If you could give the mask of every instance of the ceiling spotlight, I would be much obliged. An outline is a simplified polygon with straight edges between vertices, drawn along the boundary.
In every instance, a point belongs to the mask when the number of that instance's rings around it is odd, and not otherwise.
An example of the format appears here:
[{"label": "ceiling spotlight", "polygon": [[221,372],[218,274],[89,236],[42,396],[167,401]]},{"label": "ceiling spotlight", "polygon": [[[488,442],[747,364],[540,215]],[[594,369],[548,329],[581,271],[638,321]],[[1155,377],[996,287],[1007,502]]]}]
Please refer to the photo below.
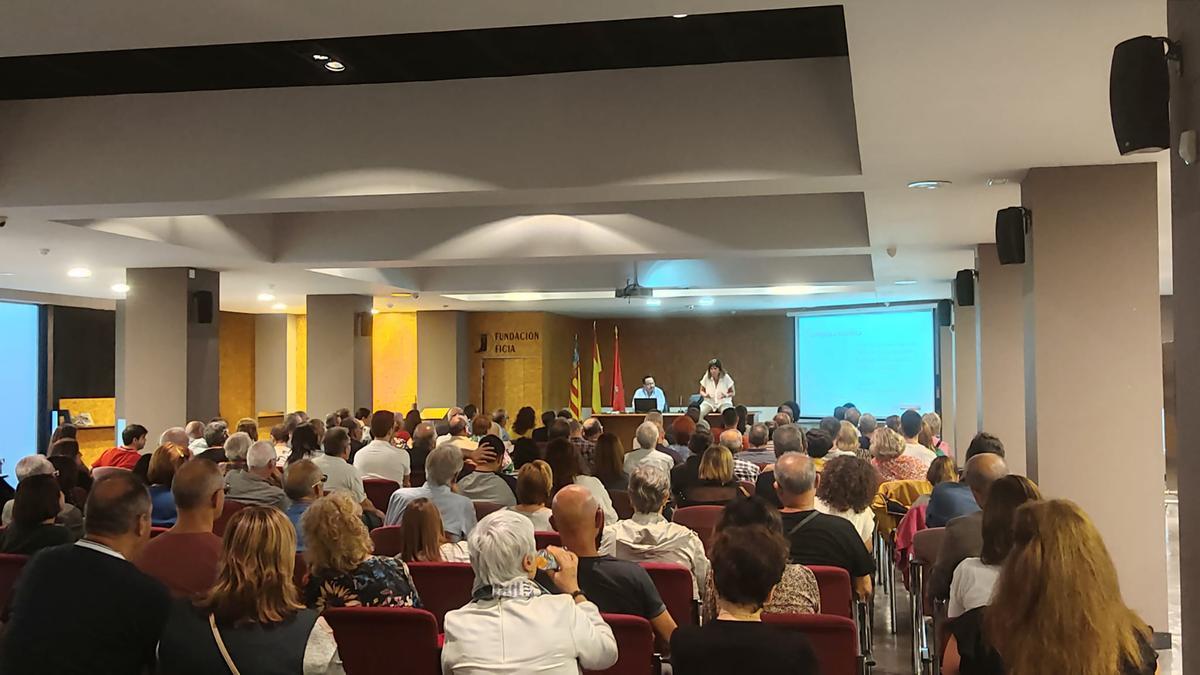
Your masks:
[{"label": "ceiling spotlight", "polygon": [[332,72],[341,72],[345,70],[345,66],[342,62],[334,60],[330,60],[324,63],[324,68]]},{"label": "ceiling spotlight", "polygon": [[277,302],[272,305],[271,309],[278,311],[287,310],[287,305],[281,302]]},{"label": "ceiling spotlight", "polygon": [[114,284],[110,287],[113,292],[120,294],[128,293],[130,289],[130,286],[124,283],[118,283]]},{"label": "ceiling spotlight", "polygon": [[370,311],[371,316],[372,315],[376,315],[380,314],[380,310],[373,307]]},{"label": "ceiling spotlight", "polygon": [[329,61],[330,57],[325,54],[316,53],[312,55],[313,60],[321,62]]},{"label": "ceiling spotlight", "polygon": [[700,306],[712,306],[714,303],[714,299],[711,297],[702,297],[696,302]]},{"label": "ceiling spotlight", "polygon": [[661,306],[663,301],[659,298],[648,298],[645,303],[647,306],[654,307]]},{"label": "ceiling spotlight", "polygon": [[950,185],[952,181],[944,180],[920,180],[908,183],[907,187],[915,189],[924,189],[929,190],[936,189]]},{"label": "ceiling spotlight", "polygon": [[674,14],[673,13],[672,18],[679,19],[685,18],[689,16],[687,13],[677,13],[679,14]]},{"label": "ceiling spotlight", "polygon": [[409,292],[393,292],[389,295],[394,298],[412,298],[414,293]]},{"label": "ceiling spotlight", "polygon": [[92,276],[92,271],[88,268],[84,267],[70,268],[67,273],[70,278],[88,278]]},{"label": "ceiling spotlight", "polygon": [[910,280],[898,280],[893,283],[896,285],[914,285],[919,283],[915,280],[908,279]]},{"label": "ceiling spotlight", "polygon": [[271,293],[267,292],[262,292],[257,295],[257,300],[261,302],[270,302],[275,300],[275,296]]}]

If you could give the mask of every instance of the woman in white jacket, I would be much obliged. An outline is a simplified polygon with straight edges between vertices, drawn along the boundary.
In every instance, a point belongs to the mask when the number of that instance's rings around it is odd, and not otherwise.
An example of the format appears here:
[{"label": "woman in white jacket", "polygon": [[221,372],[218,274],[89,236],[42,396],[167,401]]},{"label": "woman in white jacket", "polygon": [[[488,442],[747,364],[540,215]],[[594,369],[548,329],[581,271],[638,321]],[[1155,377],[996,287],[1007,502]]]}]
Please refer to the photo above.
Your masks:
[{"label": "woman in white jacket", "polygon": [[577,675],[580,668],[599,671],[614,665],[618,657],[617,644],[611,629],[603,620],[597,607],[584,596],[577,582],[578,556],[553,546],[548,549],[560,568],[549,575],[562,594],[550,594],[532,580],[538,568],[533,525],[524,515],[503,509],[487,516],[477,524],[469,536],[470,556],[476,580],[472,601],[461,609],[448,612],[444,619],[445,643],[442,655],[442,673],[468,675],[530,673]]}]

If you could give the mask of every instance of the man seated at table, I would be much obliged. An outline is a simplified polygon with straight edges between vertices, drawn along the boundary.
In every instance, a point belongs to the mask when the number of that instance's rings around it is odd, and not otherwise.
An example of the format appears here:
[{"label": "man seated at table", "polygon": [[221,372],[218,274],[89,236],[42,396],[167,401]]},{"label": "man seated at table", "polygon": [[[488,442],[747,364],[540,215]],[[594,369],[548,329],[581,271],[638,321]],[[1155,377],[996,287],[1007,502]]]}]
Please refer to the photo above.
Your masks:
[{"label": "man seated at table", "polygon": [[637,399],[654,399],[656,402],[656,410],[660,412],[667,412],[667,403],[665,392],[656,386],[655,379],[653,375],[648,374],[643,377],[642,386],[634,391],[631,408],[637,412]]}]

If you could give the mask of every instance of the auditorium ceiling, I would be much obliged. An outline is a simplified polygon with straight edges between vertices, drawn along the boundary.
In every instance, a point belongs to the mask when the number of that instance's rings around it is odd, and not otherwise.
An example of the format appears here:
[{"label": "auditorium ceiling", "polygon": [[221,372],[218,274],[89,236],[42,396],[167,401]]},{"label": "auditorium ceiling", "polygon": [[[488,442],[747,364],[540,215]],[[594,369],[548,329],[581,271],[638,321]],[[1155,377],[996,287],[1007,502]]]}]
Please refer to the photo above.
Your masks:
[{"label": "auditorium ceiling", "polygon": [[[68,22],[47,2],[0,5],[0,217],[0,297],[45,293],[114,300],[127,267],[192,266],[221,270],[223,310],[302,312],[306,293],[372,293],[379,309],[539,309],[589,316],[738,312],[945,298],[956,270],[973,266],[974,244],[994,241],[995,210],[1020,202],[1020,181],[1030,167],[1119,162],[1108,118],[1108,64],[1113,44],[1132,35],[1165,33],[1163,4],[1107,0],[960,2],[952,0],[862,0],[840,4],[712,0],[464,3],[359,0],[351,5],[307,0],[218,1],[187,4],[113,0],[79,5]],[[1170,293],[1169,214],[1165,152],[1135,160],[1160,162],[1161,287]],[[612,292],[635,278],[654,298],[619,299]],[[924,179],[950,182],[933,191],[906,187]]]}]

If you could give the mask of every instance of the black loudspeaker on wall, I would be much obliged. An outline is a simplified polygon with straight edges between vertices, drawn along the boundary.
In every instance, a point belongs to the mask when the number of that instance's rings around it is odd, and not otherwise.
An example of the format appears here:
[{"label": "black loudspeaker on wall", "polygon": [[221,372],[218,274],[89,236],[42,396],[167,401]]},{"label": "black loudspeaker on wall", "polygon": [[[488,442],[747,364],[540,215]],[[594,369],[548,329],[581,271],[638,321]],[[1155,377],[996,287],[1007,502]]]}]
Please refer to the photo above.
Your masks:
[{"label": "black loudspeaker on wall", "polygon": [[936,315],[939,327],[948,327],[952,325],[952,303],[948,300],[942,300],[937,303],[936,310]]},{"label": "black loudspeaker on wall", "polygon": [[200,324],[211,324],[213,321],[213,295],[212,291],[202,290],[194,292],[193,297],[196,307],[196,321]]},{"label": "black loudspeaker on wall", "polygon": [[1031,226],[1031,211],[1023,207],[1015,206],[1002,209],[997,212],[995,232],[998,256],[1001,264],[1022,264],[1026,262],[1026,236]]},{"label": "black loudspeaker on wall", "polygon": [[1165,38],[1144,35],[1121,42],[1114,49],[1110,72],[1110,107],[1113,129],[1119,152],[1123,155],[1138,152],[1152,152],[1170,147],[1169,104],[1169,81],[1168,60],[1178,58],[1178,53]]},{"label": "black loudspeaker on wall", "polygon": [[958,306],[965,307],[974,306],[975,294],[975,270],[969,269],[964,269],[957,273],[954,284],[954,295]]}]

